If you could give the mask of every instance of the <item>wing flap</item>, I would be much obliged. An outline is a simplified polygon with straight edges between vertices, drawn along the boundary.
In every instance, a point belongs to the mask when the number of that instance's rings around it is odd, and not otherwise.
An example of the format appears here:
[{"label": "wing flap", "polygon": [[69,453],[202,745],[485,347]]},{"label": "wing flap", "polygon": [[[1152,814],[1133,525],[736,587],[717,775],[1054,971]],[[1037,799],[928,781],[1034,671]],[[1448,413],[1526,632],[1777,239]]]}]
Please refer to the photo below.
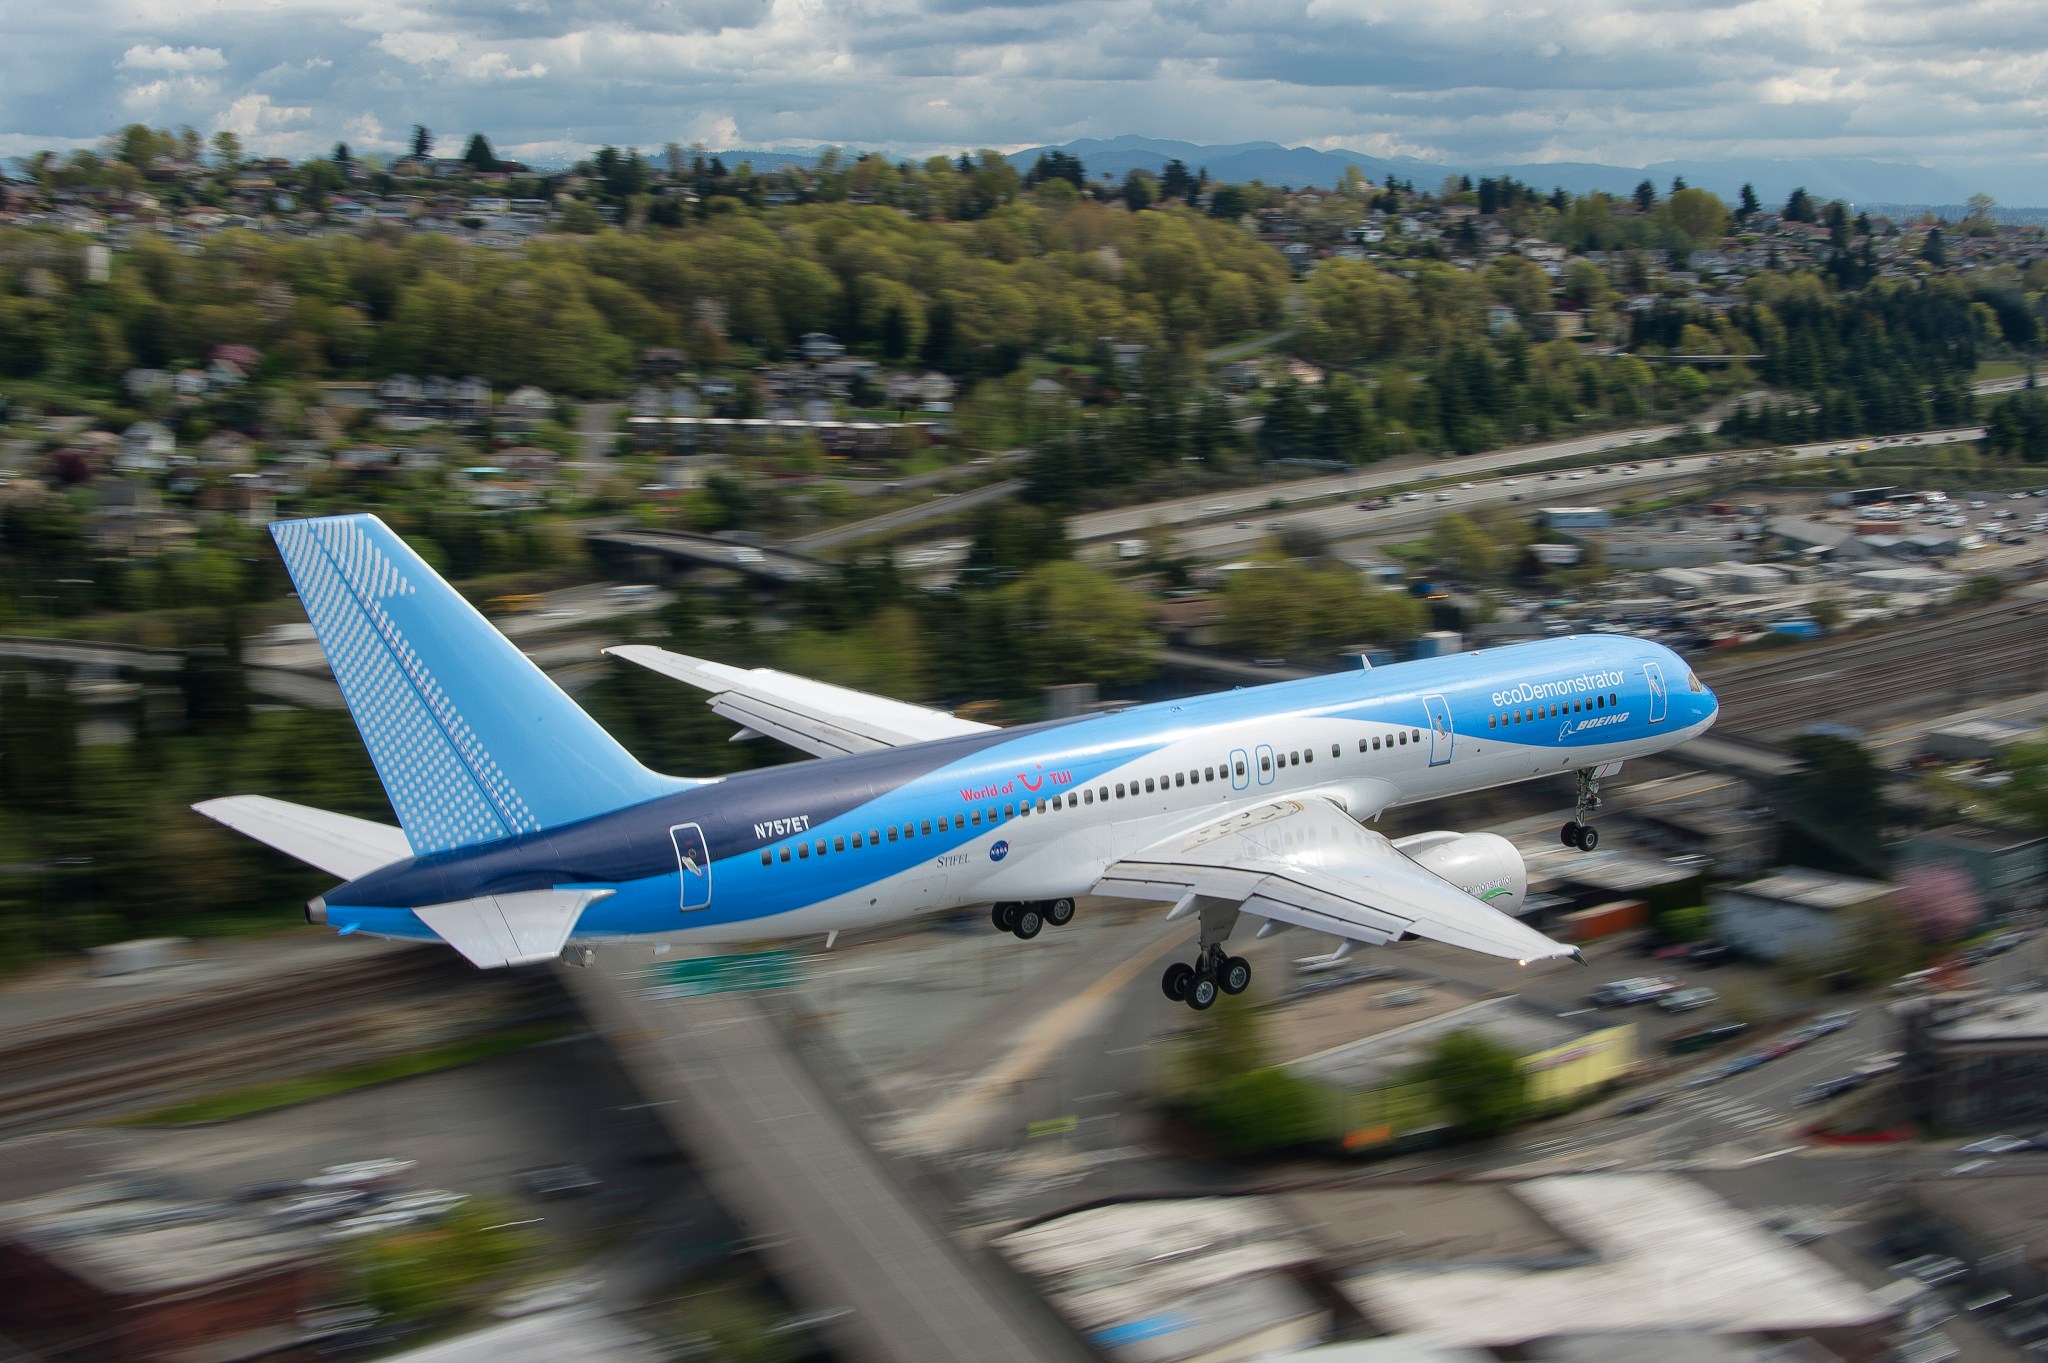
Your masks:
[{"label": "wing flap", "polygon": [[540,890],[479,897],[415,909],[415,913],[430,928],[480,969],[553,960],[560,954],[585,907],[614,893],[607,890]]},{"label": "wing flap", "polygon": [[347,882],[415,854],[401,828],[262,796],[244,795],[212,799],[191,806],[196,812]]},{"label": "wing flap", "polygon": [[1574,955],[1574,950],[1491,908],[1411,860],[1385,838],[1361,827],[1334,803],[1313,797],[1281,800],[1241,812],[1111,865],[1095,886],[1098,894],[1174,902],[1190,894],[1236,903],[1243,913],[1376,945],[1410,933],[1489,955],[1522,961]]},{"label": "wing flap", "polygon": [[985,731],[992,727],[933,709],[769,669],[742,669],[645,645],[621,645],[604,651],[710,693],[711,709],[747,730],[770,736],[817,756],[836,756]]}]

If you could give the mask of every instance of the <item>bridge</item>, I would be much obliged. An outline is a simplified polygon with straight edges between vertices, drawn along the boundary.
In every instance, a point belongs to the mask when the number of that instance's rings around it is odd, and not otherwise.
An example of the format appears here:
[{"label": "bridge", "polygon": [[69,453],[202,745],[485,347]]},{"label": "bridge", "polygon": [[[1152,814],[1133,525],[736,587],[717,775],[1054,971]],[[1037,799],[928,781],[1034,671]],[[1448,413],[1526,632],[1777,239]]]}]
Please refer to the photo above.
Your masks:
[{"label": "bridge", "polygon": [[796,584],[819,576],[825,569],[811,558],[782,549],[741,545],[712,537],[662,531],[608,530],[589,534],[588,541],[595,546],[631,555],[653,556],[686,566],[714,567],[785,585]]}]

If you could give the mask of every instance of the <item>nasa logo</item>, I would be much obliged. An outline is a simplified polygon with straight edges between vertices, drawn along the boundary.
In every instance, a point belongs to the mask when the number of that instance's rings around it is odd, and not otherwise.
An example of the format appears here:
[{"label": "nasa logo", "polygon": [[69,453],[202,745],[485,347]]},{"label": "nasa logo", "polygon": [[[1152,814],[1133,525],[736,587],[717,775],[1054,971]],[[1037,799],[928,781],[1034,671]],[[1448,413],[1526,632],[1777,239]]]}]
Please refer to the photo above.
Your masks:
[{"label": "nasa logo", "polygon": [[999,862],[1005,858],[1009,850],[1008,840],[999,840],[992,845],[989,850],[990,861]]}]

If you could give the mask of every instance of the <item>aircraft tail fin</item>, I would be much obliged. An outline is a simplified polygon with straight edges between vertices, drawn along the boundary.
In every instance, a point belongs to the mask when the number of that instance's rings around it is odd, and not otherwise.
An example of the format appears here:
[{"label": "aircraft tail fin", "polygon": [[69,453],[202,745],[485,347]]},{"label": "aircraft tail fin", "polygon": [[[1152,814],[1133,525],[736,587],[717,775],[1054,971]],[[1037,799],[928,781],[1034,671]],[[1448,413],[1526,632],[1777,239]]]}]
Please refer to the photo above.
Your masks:
[{"label": "aircraft tail fin", "polygon": [[373,514],[277,522],[271,532],[415,855],[496,840],[578,820],[643,801],[691,784],[651,772],[631,756]]}]

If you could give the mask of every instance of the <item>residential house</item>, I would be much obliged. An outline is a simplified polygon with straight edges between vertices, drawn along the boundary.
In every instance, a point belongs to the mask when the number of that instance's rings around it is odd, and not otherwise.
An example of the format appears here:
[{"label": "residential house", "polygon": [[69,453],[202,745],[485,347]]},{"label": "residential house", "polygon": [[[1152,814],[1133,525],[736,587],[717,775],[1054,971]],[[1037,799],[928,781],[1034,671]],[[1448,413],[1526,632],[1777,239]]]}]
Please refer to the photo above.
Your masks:
[{"label": "residential house", "polygon": [[831,335],[823,332],[812,332],[804,335],[800,341],[800,349],[805,359],[813,363],[834,359],[844,354],[845,347]]},{"label": "residential house", "polygon": [[171,457],[176,451],[175,437],[168,428],[152,420],[135,422],[123,432],[123,448],[114,461],[114,469],[123,472],[159,472],[167,468]]},{"label": "residential house", "polygon": [[552,417],[555,406],[554,400],[545,390],[533,385],[524,385],[513,390],[499,406],[494,414],[495,424],[509,431],[532,431]]}]

